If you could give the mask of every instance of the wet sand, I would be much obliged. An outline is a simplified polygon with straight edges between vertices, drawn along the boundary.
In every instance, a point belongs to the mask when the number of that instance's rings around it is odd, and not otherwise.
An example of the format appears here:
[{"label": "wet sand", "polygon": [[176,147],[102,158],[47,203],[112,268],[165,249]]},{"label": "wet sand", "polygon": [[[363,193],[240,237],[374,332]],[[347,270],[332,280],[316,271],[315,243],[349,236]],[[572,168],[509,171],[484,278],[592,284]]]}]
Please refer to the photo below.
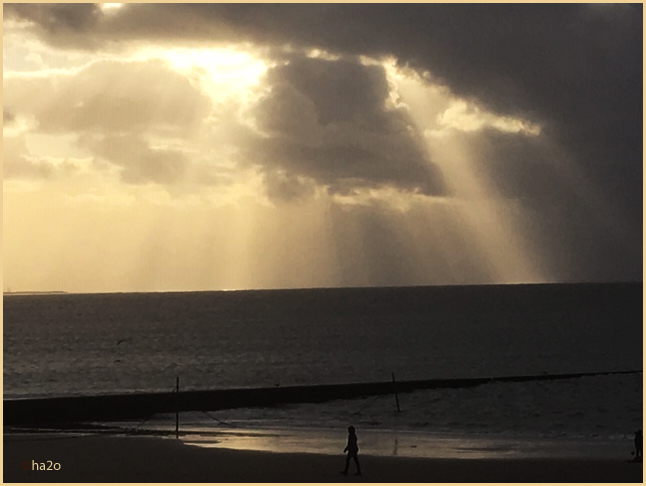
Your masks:
[{"label": "wet sand", "polygon": [[[388,482],[392,483],[411,482],[627,482],[642,483],[643,471],[642,464],[613,460],[562,459],[436,459],[360,456],[364,476],[354,476],[353,464],[347,477],[340,474],[344,464],[344,455],[278,453],[194,447],[170,438],[110,436],[106,435],[34,434],[4,434],[3,482]],[[51,461],[52,470],[36,471],[31,469],[31,461],[49,466]],[[59,470],[53,470],[57,463],[61,465]]]}]

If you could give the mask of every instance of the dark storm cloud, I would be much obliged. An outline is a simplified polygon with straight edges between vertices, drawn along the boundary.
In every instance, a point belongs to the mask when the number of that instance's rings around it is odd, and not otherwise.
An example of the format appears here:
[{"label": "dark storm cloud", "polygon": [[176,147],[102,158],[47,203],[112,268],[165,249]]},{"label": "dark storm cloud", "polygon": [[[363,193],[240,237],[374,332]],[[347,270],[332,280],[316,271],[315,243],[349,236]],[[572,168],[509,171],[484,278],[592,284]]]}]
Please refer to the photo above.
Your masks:
[{"label": "dark storm cloud", "polygon": [[299,92],[304,94],[313,102],[320,124],[325,125],[336,122],[350,121],[356,116],[374,116],[375,112],[383,112],[383,104],[389,92],[389,88],[383,67],[379,66],[365,66],[355,62],[302,58],[293,60],[290,64],[272,69],[268,75],[270,84],[287,83]]},{"label": "dark storm cloud", "polygon": [[[248,158],[262,165],[266,171],[285,171],[293,175],[305,176],[327,187],[330,193],[347,193],[358,187],[376,187],[388,185],[432,195],[444,194],[442,179],[426,154],[418,131],[403,109],[387,108],[386,103],[390,89],[382,66],[366,66],[357,62],[299,58],[295,58],[288,64],[270,69],[264,82],[272,90],[256,107],[254,114],[261,130],[270,134],[271,138],[261,138],[250,144]],[[292,177],[287,185],[285,178],[280,178],[287,197],[302,184]],[[270,175],[265,181],[276,181],[276,175]],[[273,185],[273,193],[277,194],[278,186]]]},{"label": "dark storm cloud", "polygon": [[51,33],[61,35],[68,31],[83,32],[95,26],[97,15],[100,11],[98,4],[70,4],[72,3],[49,4],[10,3],[4,5],[3,13],[6,17],[11,18],[17,17],[26,20],[32,21],[42,29]]},{"label": "dark storm cloud", "polygon": [[82,34],[95,28],[100,16],[100,9],[98,4],[79,3],[43,4],[21,4],[3,4],[3,13],[6,18],[18,18],[33,22],[37,33],[50,43],[62,47],[69,47],[96,48],[99,43],[94,40],[93,36],[83,36]]}]

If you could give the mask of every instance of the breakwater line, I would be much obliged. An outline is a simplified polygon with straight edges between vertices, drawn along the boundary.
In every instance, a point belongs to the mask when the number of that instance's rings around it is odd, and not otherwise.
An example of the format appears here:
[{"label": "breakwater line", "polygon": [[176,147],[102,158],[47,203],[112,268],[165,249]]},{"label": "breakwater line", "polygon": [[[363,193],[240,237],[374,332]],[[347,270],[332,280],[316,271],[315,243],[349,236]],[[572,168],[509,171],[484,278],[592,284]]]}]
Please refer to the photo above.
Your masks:
[{"label": "breakwater line", "polygon": [[589,376],[641,373],[642,369],[623,371],[575,373],[456,379],[439,379],[340,384],[209,390],[139,393],[105,395],[3,400],[4,412],[4,425],[38,425],[90,421],[138,419],[149,417],[156,413],[169,413],[195,411],[210,411],[246,407],[264,407],[290,403],[318,403],[333,400],[411,392],[419,389],[475,387],[493,382],[517,382],[571,379]]}]

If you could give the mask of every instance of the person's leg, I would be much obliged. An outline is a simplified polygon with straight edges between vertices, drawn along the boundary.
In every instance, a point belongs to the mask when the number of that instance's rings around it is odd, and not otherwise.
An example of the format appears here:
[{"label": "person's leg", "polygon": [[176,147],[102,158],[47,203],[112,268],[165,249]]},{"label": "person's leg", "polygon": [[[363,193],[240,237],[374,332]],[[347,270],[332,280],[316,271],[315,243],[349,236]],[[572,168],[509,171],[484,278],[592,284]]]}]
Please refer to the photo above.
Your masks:
[{"label": "person's leg", "polygon": [[360,475],[361,475],[361,469],[360,464],[358,459],[358,455],[355,453],[353,456],[353,458],[357,468],[357,474]]},{"label": "person's leg", "polygon": [[343,474],[347,474],[349,468],[350,460],[350,453],[348,453],[346,457],[345,467],[344,471],[342,471]]}]

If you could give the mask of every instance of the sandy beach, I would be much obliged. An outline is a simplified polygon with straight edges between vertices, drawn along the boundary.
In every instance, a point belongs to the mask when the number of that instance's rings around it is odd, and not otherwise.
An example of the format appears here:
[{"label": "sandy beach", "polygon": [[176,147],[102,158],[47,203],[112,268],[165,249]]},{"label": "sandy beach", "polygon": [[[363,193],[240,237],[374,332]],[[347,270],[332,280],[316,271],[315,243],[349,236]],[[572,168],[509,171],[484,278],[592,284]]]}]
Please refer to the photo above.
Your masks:
[{"label": "sandy beach", "polygon": [[[4,434],[4,482],[390,482],[394,483],[407,482],[630,482],[639,483],[643,481],[642,464],[613,460],[562,459],[437,459],[361,456],[363,476],[354,476],[352,466],[348,477],[340,474],[344,464],[344,455],[278,453],[194,447],[170,438],[56,434]],[[46,470],[32,470],[32,462],[45,465]]]}]

